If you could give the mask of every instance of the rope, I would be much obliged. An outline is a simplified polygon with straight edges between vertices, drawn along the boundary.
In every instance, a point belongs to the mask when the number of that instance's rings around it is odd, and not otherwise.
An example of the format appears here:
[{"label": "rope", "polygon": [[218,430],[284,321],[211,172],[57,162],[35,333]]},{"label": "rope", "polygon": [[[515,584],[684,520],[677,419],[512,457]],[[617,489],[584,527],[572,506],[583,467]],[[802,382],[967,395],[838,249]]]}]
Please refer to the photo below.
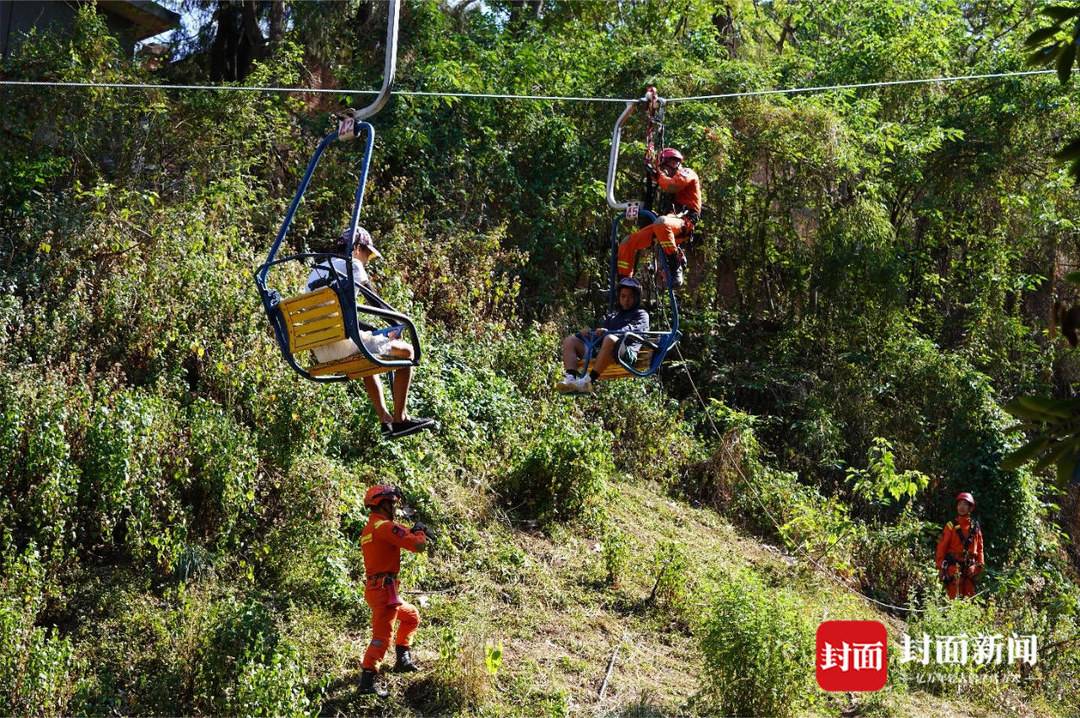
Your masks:
[{"label": "rope", "polygon": [[[268,86],[172,84],[49,81],[0,80],[0,85],[36,87],[105,88],[120,89],[150,89],[184,91],[218,91],[296,93],[351,95],[375,95],[379,92],[375,90],[361,90]],[[532,95],[520,95],[496,93],[475,93],[444,91],[425,91],[395,90],[390,94],[402,96],[437,97],[451,97],[471,99],[507,99],[520,100],[624,103],[635,100],[630,99],[582,96]]]},{"label": "rope", "polygon": [[[840,579],[830,570],[799,547],[796,551],[802,553],[803,557],[815,567],[842,588],[867,601],[881,607],[903,612],[916,613],[924,612],[928,609],[905,606],[899,606],[878,600],[859,591]],[[680,347],[676,344],[675,349],[695,395],[710,425],[718,440],[722,440],[723,436],[715,424],[689,369]],[[780,524],[766,506],[757,488],[743,472],[738,463],[734,463],[737,474],[750,489],[758,505],[774,526],[779,536],[783,534]],[[988,589],[984,589],[974,596],[985,594]]]},{"label": "rope", "polygon": [[[669,98],[664,98],[667,103],[728,99],[769,95],[781,95],[920,84],[936,84],[975,80],[1054,74],[1056,70],[1032,70],[995,73],[859,83],[748,91]],[[10,86],[173,90],[178,91],[213,91],[303,93],[349,95],[376,95],[377,90],[361,90],[266,86],[168,84],[92,82],[0,80],[0,85]],[[473,93],[467,92],[395,90],[391,94],[404,96],[541,101],[623,103],[635,101],[639,98],[623,98],[551,95],[523,95],[504,93]]]},{"label": "rope", "polygon": [[934,84],[983,79],[993,79],[1036,75],[1055,74],[1057,70],[1034,70],[957,76],[946,76],[930,78],[884,81],[782,89],[776,89],[671,98],[666,98],[666,103],[683,102],[783,94],[789,94],[830,91],[834,90],[855,89],[922,84]]}]

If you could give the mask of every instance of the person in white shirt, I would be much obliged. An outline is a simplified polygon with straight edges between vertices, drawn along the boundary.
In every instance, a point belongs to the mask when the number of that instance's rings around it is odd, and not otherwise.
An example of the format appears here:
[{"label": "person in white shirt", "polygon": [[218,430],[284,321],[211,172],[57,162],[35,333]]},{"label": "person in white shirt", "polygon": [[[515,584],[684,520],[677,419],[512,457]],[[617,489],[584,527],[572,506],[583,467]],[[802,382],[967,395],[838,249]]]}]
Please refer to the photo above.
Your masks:
[{"label": "person in white shirt", "polygon": [[[437,428],[437,423],[431,418],[409,418],[406,409],[412,374],[412,366],[395,368],[392,390],[394,413],[389,413],[384,398],[382,384],[377,376],[363,377],[364,386],[382,425],[382,432],[385,437],[394,438]],[[388,334],[374,332],[361,325],[360,340],[371,355],[400,359],[412,359],[413,347],[400,339],[401,327]],[[352,266],[354,283],[373,290],[367,270],[368,262],[383,255],[375,248],[370,232],[359,226],[353,238]],[[348,267],[342,255],[325,260],[313,268],[307,280],[309,290],[325,285],[332,277],[331,266],[336,274],[347,277]],[[350,338],[315,350],[316,358],[321,363],[340,359],[361,352]],[[348,229],[335,242],[335,252],[343,255],[347,245]],[[357,302],[362,303],[360,294]]]}]

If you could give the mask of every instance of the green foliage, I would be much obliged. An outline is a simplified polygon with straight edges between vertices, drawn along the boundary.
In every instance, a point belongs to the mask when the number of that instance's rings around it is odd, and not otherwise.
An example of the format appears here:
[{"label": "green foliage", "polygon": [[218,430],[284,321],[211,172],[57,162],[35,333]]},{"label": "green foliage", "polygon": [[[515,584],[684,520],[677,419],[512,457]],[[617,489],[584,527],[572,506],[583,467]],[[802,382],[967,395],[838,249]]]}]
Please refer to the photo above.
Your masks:
[{"label": "green foliage", "polygon": [[485,658],[484,663],[489,676],[496,677],[502,664],[504,648],[502,642],[495,643],[489,640],[485,642]]},{"label": "green foliage", "polygon": [[504,500],[516,511],[545,523],[572,520],[584,516],[592,502],[601,496],[614,470],[605,433],[595,426],[577,427],[553,424],[541,431],[507,477],[503,490]]},{"label": "green foliage", "polygon": [[459,630],[452,626],[445,626],[436,635],[439,658],[432,670],[409,687],[407,699],[413,705],[425,713],[453,714],[475,711],[484,701],[491,689],[491,682],[495,677],[502,662],[501,648],[464,641]]},{"label": "green foliage", "polygon": [[80,685],[80,677],[85,669],[70,638],[59,634],[58,629],[36,625],[36,614],[43,608],[42,591],[46,568],[42,564],[36,547],[32,544],[19,554],[10,544],[10,536],[4,536],[3,566],[0,572],[0,687],[0,711],[13,715],[59,715],[71,713],[72,700]]},{"label": "green foliage", "polygon": [[57,635],[56,630],[34,626],[32,618],[5,599],[0,605],[0,680],[5,688],[0,693],[0,710],[12,715],[58,715],[68,713],[67,708],[74,692],[73,672],[78,669],[71,641]]},{"label": "green foliage", "polygon": [[687,430],[687,426],[681,419],[676,403],[652,382],[614,381],[603,386],[603,403],[586,408],[587,416],[599,422],[616,439],[613,443],[613,459],[617,469],[638,479],[666,482],[684,466],[699,457],[702,450],[700,442]]},{"label": "green foliage", "polygon": [[805,667],[813,664],[813,630],[802,617],[798,603],[787,590],[765,586],[753,573],[745,572],[724,579],[718,586],[715,597],[705,616],[700,641],[711,691],[716,700],[715,709],[722,714],[786,716],[796,715],[813,700],[812,674]]},{"label": "green foliage", "polygon": [[[1077,39],[1080,35],[1080,7],[1064,5],[1053,5],[1041,9],[1040,13],[1051,21],[1051,24],[1030,32],[1024,43],[1025,48],[1032,51],[1028,58],[1028,64],[1035,66],[1054,66],[1060,84],[1065,85],[1069,82],[1077,56]],[[1056,159],[1071,163],[1070,172],[1074,178],[1080,178],[1080,140],[1072,140],[1055,155]]]},{"label": "green foliage", "polygon": [[906,497],[910,501],[929,484],[930,478],[921,472],[913,470],[897,472],[891,442],[881,437],[875,437],[872,446],[867,455],[867,469],[848,469],[847,479],[856,495],[870,501],[889,504],[899,502]]},{"label": "green foliage", "polygon": [[1007,412],[1022,422],[1017,428],[1023,428],[1035,435],[1032,439],[1006,456],[1002,462],[1002,469],[1015,470],[1032,461],[1038,459],[1033,470],[1037,472],[1052,465],[1056,468],[1057,481],[1060,487],[1077,479],[1077,467],[1080,463],[1080,432],[1077,428],[1077,418],[1080,414],[1080,399],[1056,399],[1021,395],[1004,406]]},{"label": "green foliage", "polygon": [[241,666],[234,695],[230,699],[228,710],[237,714],[268,717],[277,716],[318,716],[318,711],[306,693],[306,679],[294,651],[286,650],[275,650],[268,657],[261,660],[245,660]]},{"label": "green foliage", "polygon": [[604,530],[600,538],[605,580],[609,586],[617,587],[625,573],[630,557],[630,546],[626,533],[609,521],[605,525]]},{"label": "green foliage", "polygon": [[[442,433],[385,444],[360,387],[307,385],[285,370],[254,295],[249,273],[261,261],[312,148],[345,98],[269,94],[5,88],[0,170],[0,511],[6,561],[0,574],[5,678],[19,685],[17,712],[160,714],[316,712],[321,696],[309,676],[347,678],[353,649],[334,640],[366,626],[355,531],[364,487],[387,477],[402,485],[425,519],[447,530],[440,554],[402,568],[409,585],[498,580],[513,603],[532,579],[557,587],[558,574],[514,540],[504,507],[557,528],[575,517],[599,540],[606,580],[625,579],[637,529],[608,522],[602,509],[615,473],[676,488],[742,526],[848,573],[870,594],[907,603],[939,588],[925,573],[934,533],[961,487],[978,495],[996,589],[1060,628],[1044,686],[1062,696],[1075,676],[1064,533],[1051,522],[1058,498],[1036,473],[1000,466],[1012,448],[998,400],[1068,391],[1071,360],[1041,338],[1043,306],[1061,286],[1058,267],[1077,262],[1076,193],[1048,157],[1080,122],[1075,99],[1051,82],[1025,79],[670,104],[666,141],[681,148],[704,181],[705,217],[680,302],[691,387],[678,366],[655,381],[614,382],[595,398],[571,405],[550,392],[555,350],[568,322],[598,309],[583,296],[607,280],[607,224],[601,164],[614,117],[610,103],[494,102],[397,95],[378,117],[376,151],[363,219],[387,258],[373,273],[381,292],[416,318],[424,341],[423,365],[414,373],[410,412],[440,418]],[[665,96],[1001,71],[1024,62],[1019,38],[1037,28],[1022,6],[915,0],[748,3],[552,3],[526,21],[513,3],[420,3],[403,12],[400,87],[633,97],[653,81]],[[292,8],[290,29],[247,83],[370,88],[381,71],[378,19],[361,20],[368,2]],[[91,4],[68,32],[38,32],[4,60],[3,76],[17,79],[202,82],[197,56],[153,74],[130,63]],[[460,638],[486,631],[455,624],[430,693],[404,696],[421,711],[499,712],[491,681],[536,681],[516,662],[493,669],[495,654]],[[356,148],[341,144],[326,154],[286,241],[288,252],[319,248],[347,219],[356,172]],[[687,604],[687,547],[671,543],[656,556],[657,598],[673,607]],[[640,178],[640,127],[634,117],[626,133],[617,195],[632,195]],[[563,715],[580,701],[565,686],[521,689],[535,711]],[[756,635],[741,635],[734,607],[721,624],[775,675],[787,675]],[[748,601],[756,620],[794,621],[760,595],[736,596],[728,586],[728,604]],[[300,288],[304,267],[280,270],[285,292]],[[707,417],[693,409],[694,387],[715,400]],[[296,638],[289,627],[302,620],[330,627]],[[1042,40],[1068,45],[1069,23],[1051,14],[1063,32]],[[744,664],[736,647],[709,666]]]},{"label": "green foliage", "polygon": [[[939,596],[936,601],[929,603],[926,610],[909,622],[907,632],[917,650],[924,635],[930,636],[931,649],[934,653],[926,666],[919,660],[905,662],[892,659],[890,667],[896,665],[898,679],[910,682],[924,681],[923,685],[930,691],[942,694],[955,690],[955,685],[950,685],[947,681],[994,672],[1002,676],[1019,669],[1016,665],[1010,666],[992,663],[980,665],[971,659],[964,663],[943,663],[936,660],[936,645],[939,638],[953,637],[1002,636],[1002,627],[999,622],[1003,617],[999,616],[993,604],[985,605],[977,601],[947,600]],[[985,695],[990,696],[995,689],[993,684],[980,684]],[[938,674],[950,677],[945,681],[937,680]]]},{"label": "green foliage", "polygon": [[652,561],[652,573],[656,576],[649,600],[657,609],[681,619],[686,617],[687,599],[691,591],[690,559],[685,550],[678,542],[664,541],[658,545]]},{"label": "green foliage", "polygon": [[862,590],[865,594],[891,604],[902,606],[919,605],[924,598],[940,592],[941,588],[933,563],[932,548],[940,534],[941,526],[919,519],[909,506],[892,521],[878,525],[861,525],[851,534],[850,563]]}]

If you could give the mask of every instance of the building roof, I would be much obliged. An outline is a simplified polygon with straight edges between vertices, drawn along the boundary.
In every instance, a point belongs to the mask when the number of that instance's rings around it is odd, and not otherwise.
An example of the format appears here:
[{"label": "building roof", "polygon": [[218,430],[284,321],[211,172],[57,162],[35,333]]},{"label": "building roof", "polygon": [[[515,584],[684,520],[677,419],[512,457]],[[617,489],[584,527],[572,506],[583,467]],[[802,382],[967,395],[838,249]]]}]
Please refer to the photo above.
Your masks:
[{"label": "building roof", "polygon": [[135,41],[139,41],[166,31],[179,25],[181,17],[178,13],[172,11],[151,0],[98,0],[97,7],[101,10],[121,17],[130,22],[134,27],[132,36]]}]

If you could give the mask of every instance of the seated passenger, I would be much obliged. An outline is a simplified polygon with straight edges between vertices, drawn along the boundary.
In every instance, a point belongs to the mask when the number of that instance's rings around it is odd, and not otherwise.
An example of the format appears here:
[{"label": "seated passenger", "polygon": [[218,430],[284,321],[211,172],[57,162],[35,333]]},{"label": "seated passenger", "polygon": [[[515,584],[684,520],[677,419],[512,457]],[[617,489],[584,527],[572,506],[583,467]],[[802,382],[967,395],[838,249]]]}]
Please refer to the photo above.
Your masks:
[{"label": "seated passenger", "polygon": [[[563,339],[562,355],[566,376],[555,388],[562,393],[591,393],[601,373],[611,364],[617,360],[617,353],[623,343],[628,361],[632,363],[636,358],[637,349],[640,344],[637,340],[622,342],[627,332],[642,333],[649,331],[649,314],[640,307],[642,288],[636,280],[630,277],[623,277],[618,284],[618,310],[608,314],[594,330],[584,329]],[[581,377],[577,376],[578,362],[584,358],[587,348],[591,348],[590,372]]]},{"label": "seated passenger", "polygon": [[[408,418],[406,408],[412,373],[412,366],[395,368],[392,390],[394,413],[389,412],[384,400],[381,382],[377,376],[363,377],[364,386],[382,425],[383,436],[388,438],[405,436],[424,430],[436,429],[438,425],[432,418]],[[414,350],[410,344],[400,339],[402,328],[398,326],[389,332],[375,330],[360,323],[360,338],[366,349],[374,356],[396,359],[412,359]],[[354,283],[373,290],[366,267],[370,260],[382,256],[374,246],[373,238],[364,228],[358,227],[354,236],[352,262]],[[324,260],[313,268],[307,280],[309,291],[325,285],[332,279],[331,265],[336,275],[347,277],[348,268],[343,257],[333,257]],[[313,350],[319,363],[337,360],[359,353],[359,349],[351,339],[346,339]],[[347,229],[336,241],[333,252],[344,255],[349,233]],[[363,297],[359,294],[357,304],[363,304]]]}]

